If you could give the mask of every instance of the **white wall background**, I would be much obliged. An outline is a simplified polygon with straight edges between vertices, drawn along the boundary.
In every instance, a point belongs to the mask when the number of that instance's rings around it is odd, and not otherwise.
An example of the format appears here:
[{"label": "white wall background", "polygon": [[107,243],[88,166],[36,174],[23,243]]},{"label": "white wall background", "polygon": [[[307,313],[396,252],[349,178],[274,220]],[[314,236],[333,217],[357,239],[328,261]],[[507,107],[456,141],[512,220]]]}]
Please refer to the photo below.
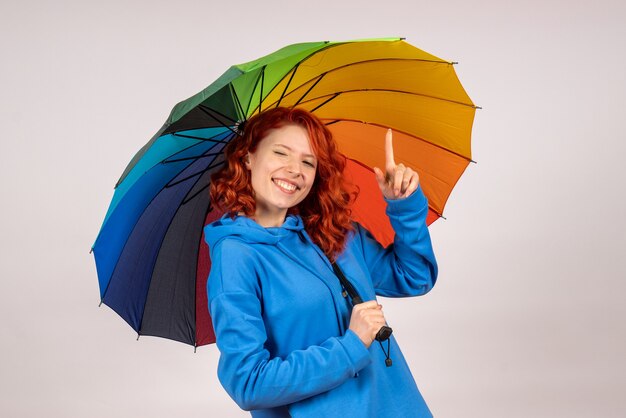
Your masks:
[{"label": "white wall background", "polygon": [[621,1],[446,1],[398,0],[391,2],[322,0],[318,1],[99,1],[69,0],[8,2],[0,1],[0,95],[2,204],[0,208],[0,319],[0,415],[6,417],[246,417],[225,394],[216,378],[217,347],[199,349],[157,338],[144,337],[137,343],[134,332],[109,307],[98,308],[99,296],[94,260],[89,253],[113,193],[113,186],[133,154],[161,127],[173,105],[207,86],[232,64],[245,62],[295,42],[398,36],[435,55],[458,62],[456,70],[474,102],[485,108],[477,113],[473,139],[475,161],[455,188],[442,219],[430,227],[442,272],[435,290],[424,298],[384,301],[387,314],[427,402],[437,417],[626,417],[626,338],[624,293],[626,289],[626,202],[622,162],[626,153],[624,126],[626,82],[626,14]]}]

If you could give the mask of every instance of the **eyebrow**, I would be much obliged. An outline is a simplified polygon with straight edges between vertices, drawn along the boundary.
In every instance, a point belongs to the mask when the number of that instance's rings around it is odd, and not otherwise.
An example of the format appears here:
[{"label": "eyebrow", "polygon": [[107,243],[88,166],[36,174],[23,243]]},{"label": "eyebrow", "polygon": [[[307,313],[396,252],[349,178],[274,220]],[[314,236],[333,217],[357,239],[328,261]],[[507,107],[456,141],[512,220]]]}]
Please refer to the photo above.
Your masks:
[{"label": "eyebrow", "polygon": [[[289,150],[289,151],[293,151],[294,150],[290,147],[286,145],[278,143],[275,144],[275,146],[280,146]],[[304,157],[312,158],[316,160],[316,159],[315,155],[311,154],[304,154]]]}]

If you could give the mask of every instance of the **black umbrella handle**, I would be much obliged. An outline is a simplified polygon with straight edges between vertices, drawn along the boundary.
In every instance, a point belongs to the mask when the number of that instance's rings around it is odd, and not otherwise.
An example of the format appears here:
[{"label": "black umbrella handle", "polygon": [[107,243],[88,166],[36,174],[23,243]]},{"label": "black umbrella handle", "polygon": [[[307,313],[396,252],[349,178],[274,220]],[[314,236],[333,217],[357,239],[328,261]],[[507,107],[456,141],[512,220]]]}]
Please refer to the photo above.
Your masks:
[{"label": "black umbrella handle", "polygon": [[376,335],[374,339],[380,342],[386,341],[391,335],[393,331],[391,327],[385,325],[380,328],[380,329]]}]

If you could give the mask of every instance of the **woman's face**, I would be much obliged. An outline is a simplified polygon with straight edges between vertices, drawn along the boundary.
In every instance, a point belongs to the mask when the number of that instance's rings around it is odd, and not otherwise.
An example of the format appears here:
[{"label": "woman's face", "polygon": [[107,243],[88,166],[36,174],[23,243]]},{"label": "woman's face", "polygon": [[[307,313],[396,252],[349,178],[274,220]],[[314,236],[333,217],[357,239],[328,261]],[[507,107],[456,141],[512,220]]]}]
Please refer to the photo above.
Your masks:
[{"label": "woman's face", "polygon": [[316,172],[317,160],[311,148],[307,130],[297,125],[288,125],[269,131],[268,135],[260,141],[255,152],[249,152],[246,167],[251,173],[251,184],[255,194],[256,204],[255,221],[265,227],[282,225],[288,210],[303,201],[312,188]]}]

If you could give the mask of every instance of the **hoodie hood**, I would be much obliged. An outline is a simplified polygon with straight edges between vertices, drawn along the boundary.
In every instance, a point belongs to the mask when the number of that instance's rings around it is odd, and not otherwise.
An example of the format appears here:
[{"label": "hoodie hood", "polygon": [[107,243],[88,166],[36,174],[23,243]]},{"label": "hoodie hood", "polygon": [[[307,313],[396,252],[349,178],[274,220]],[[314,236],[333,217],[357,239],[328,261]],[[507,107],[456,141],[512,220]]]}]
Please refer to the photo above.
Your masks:
[{"label": "hoodie hood", "polygon": [[205,239],[210,249],[214,246],[222,239],[226,237],[235,238],[248,243],[252,243],[269,244],[274,245],[294,233],[301,233],[304,229],[304,224],[300,216],[294,215],[288,215],[283,224],[279,227],[273,227],[265,228],[246,216],[237,216],[233,219],[226,213],[222,218],[204,227]]}]

